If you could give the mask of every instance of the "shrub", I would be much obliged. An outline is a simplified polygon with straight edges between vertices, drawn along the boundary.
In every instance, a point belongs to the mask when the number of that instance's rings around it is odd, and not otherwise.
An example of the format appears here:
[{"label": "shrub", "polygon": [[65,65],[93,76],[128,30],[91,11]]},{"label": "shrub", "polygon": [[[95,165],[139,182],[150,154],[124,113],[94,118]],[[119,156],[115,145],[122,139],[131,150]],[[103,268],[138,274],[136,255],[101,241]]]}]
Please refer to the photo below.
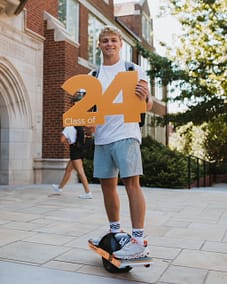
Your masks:
[{"label": "shrub", "polygon": [[[187,159],[184,155],[179,153],[180,152],[170,150],[169,148],[158,142],[154,140],[150,137],[145,137],[147,138],[143,138],[141,149],[143,164],[144,174],[141,178],[141,186],[152,187],[177,188],[185,188],[188,186],[187,165]],[[84,166],[89,183],[99,183],[98,179],[93,178],[93,148],[91,148],[86,159],[84,159]],[[119,179],[119,184],[122,184],[120,180]]]},{"label": "shrub", "polygon": [[150,137],[143,138],[143,142],[141,148],[143,162],[144,174],[141,178],[141,186],[154,187],[177,188],[183,188],[187,187],[188,178],[187,169],[187,160],[184,155],[172,150],[162,144],[155,141]]}]

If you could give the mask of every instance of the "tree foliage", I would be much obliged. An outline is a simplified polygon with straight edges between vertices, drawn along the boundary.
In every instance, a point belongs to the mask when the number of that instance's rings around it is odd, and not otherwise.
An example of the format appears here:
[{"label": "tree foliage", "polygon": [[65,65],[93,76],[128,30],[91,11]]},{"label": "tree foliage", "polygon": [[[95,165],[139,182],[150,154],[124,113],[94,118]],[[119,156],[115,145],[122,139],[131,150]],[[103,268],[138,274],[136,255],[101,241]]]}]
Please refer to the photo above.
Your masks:
[{"label": "tree foliage", "polygon": [[206,131],[205,127],[206,123],[205,123],[201,126],[194,126],[192,122],[189,123],[178,128],[177,127],[177,131],[171,134],[169,140],[169,145],[170,149],[176,150],[181,153],[185,155],[192,155],[204,160],[210,160],[208,159],[207,158],[206,151],[204,151],[204,140],[206,136]]},{"label": "tree foliage", "polygon": [[[143,57],[147,58],[150,63],[150,69],[148,72],[152,82],[155,78],[159,78],[163,86],[168,86],[171,93],[177,91],[177,96],[168,99],[177,102],[181,102],[187,106],[187,110],[173,114],[169,113],[163,117],[155,117],[155,125],[168,125],[170,122],[176,129],[181,126],[191,123],[196,126],[207,125],[203,129],[208,132],[203,144],[206,151],[206,158],[212,161],[221,161],[226,160],[227,155],[226,151],[227,135],[226,131],[227,123],[227,67],[227,47],[226,43],[227,25],[226,19],[227,11],[226,1],[220,0],[166,0],[169,4],[167,12],[172,14],[177,17],[182,26],[183,32],[180,39],[181,43],[181,47],[173,47],[174,50],[168,58],[162,57],[152,52],[145,49],[138,43],[137,47],[140,53]],[[185,134],[185,138],[188,143],[184,145],[186,147],[184,152],[191,152],[190,145],[191,134],[189,128]]]},{"label": "tree foliage", "polygon": [[226,6],[225,1],[202,0],[198,1],[190,0],[169,0],[171,13],[178,17],[185,34],[181,36],[182,46],[175,51],[176,56],[169,59],[158,55],[150,51],[148,51],[138,44],[138,50],[150,63],[150,69],[148,73],[151,79],[159,78],[163,86],[172,86],[169,92],[178,90],[180,94],[168,100],[181,102],[187,105],[187,111],[183,113],[168,114],[162,118],[156,118],[156,124],[166,125],[171,122],[176,127],[191,122],[197,126],[215,119],[220,116],[224,116],[224,121],[227,122],[227,87],[226,76],[227,50],[225,42],[226,38],[227,24],[225,20],[226,10]]},{"label": "tree foliage", "polygon": [[209,161],[213,161],[217,163],[223,162],[227,163],[227,125],[223,119],[223,117],[219,117],[219,118],[215,120],[210,122],[204,126],[203,125],[203,129],[206,133],[206,136],[203,142],[204,146],[206,150],[206,157]]},{"label": "tree foliage", "polygon": [[227,86],[226,77],[227,73],[226,69],[227,57],[226,58],[227,50],[226,43],[227,25],[226,18],[227,8],[226,1],[220,0],[201,0],[197,1],[191,0],[169,0],[171,13],[177,17],[181,23],[184,34],[181,38],[182,45],[177,51],[174,61],[180,62],[181,66],[188,70],[191,77],[196,78],[201,86],[205,86],[208,92],[221,96],[227,96],[226,90]]}]

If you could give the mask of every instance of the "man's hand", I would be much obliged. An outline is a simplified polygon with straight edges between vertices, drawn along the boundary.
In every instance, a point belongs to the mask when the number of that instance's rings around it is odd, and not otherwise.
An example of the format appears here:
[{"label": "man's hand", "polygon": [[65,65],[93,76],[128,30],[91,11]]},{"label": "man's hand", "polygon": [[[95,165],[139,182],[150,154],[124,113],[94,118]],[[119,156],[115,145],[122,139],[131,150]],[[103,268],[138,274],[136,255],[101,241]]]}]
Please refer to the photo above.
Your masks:
[{"label": "man's hand", "polygon": [[137,83],[135,92],[138,97],[142,100],[146,100],[148,98],[149,94],[148,86],[147,82],[146,82],[142,80],[141,80]]},{"label": "man's hand", "polygon": [[147,104],[147,111],[151,110],[153,103],[151,99],[150,91],[149,91],[148,87],[148,83],[145,81],[141,80],[137,83],[135,92],[138,97],[140,97],[141,100],[145,100]]}]

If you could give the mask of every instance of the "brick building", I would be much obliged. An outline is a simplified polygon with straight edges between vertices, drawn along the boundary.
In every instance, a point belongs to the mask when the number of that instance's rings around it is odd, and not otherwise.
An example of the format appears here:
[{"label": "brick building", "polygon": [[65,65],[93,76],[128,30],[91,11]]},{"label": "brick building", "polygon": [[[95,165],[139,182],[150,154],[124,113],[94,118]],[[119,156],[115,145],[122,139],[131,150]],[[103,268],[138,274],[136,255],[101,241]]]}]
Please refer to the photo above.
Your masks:
[{"label": "brick building", "polygon": [[[68,150],[60,143],[59,139],[62,128],[62,114],[71,107],[70,95],[63,91],[61,85],[73,75],[87,73],[101,62],[97,45],[97,36],[101,27],[105,25],[114,25],[121,29],[123,34],[124,47],[121,54],[126,60],[135,62],[148,69],[148,62],[139,56],[135,47],[135,40],[140,40],[145,47],[153,50],[153,44],[151,35],[152,27],[151,16],[147,1],[131,1],[130,5],[131,9],[126,13],[123,3],[111,0],[42,0],[14,1],[17,5],[10,1],[0,0],[0,141],[0,184],[58,183],[68,159]],[[154,108],[147,116],[148,125],[143,127],[143,134],[152,136],[166,145],[166,129],[151,128],[149,124],[150,117],[156,115],[163,115],[166,111],[166,106],[155,97],[155,88],[151,92],[154,97]]]}]

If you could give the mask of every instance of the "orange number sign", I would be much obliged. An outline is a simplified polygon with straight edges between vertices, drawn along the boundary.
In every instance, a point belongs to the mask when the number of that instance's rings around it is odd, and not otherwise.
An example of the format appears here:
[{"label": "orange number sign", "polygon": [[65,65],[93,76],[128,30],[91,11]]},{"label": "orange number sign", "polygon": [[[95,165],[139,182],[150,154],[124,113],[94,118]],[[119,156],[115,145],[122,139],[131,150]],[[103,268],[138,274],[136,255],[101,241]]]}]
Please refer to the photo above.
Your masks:
[{"label": "orange number sign", "polygon": [[[86,95],[66,112],[63,115],[63,123],[64,127],[69,126],[90,126],[105,123],[105,115],[123,114],[125,122],[140,122],[140,113],[146,112],[146,106],[145,101],[142,101],[139,97],[135,95],[135,89],[138,78],[137,71],[131,71],[129,72],[119,72],[104,93],[102,93],[102,86],[98,79],[90,75],[77,75],[70,78],[63,84],[62,88],[70,94],[73,95],[77,90],[82,88],[86,90]],[[113,103],[114,100],[121,90],[123,94],[123,101],[120,103]],[[96,104],[97,112],[92,112],[88,111]]]}]

